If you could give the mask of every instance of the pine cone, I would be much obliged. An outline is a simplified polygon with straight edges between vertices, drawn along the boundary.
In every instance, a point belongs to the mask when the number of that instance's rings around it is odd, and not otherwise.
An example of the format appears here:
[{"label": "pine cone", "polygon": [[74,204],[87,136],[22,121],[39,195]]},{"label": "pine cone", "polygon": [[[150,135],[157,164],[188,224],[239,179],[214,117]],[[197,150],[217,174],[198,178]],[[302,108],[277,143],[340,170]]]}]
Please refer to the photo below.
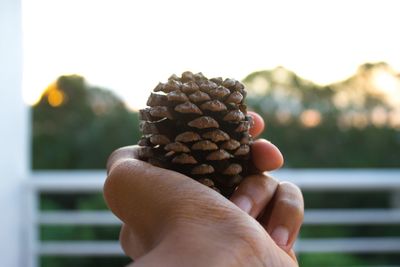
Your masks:
[{"label": "pine cone", "polygon": [[173,74],[166,83],[159,83],[151,94],[147,102],[148,108],[140,110],[140,129],[144,135],[138,143],[141,147],[140,158],[156,166],[173,170],[184,174],[216,190],[228,198],[248,172],[248,165],[252,140],[249,131],[252,122],[251,117],[246,115],[246,107],[243,103],[246,93],[244,85],[233,79],[212,78],[208,79],[201,73],[194,74],[190,72],[185,72],[179,77]]}]

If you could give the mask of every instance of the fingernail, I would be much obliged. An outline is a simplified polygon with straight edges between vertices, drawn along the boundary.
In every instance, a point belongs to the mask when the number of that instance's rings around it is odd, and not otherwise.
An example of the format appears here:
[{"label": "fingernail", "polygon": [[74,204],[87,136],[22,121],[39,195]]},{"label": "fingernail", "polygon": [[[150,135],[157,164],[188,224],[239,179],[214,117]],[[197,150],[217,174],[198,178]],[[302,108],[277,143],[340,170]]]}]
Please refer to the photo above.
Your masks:
[{"label": "fingernail", "polygon": [[271,237],[275,242],[278,246],[283,247],[287,246],[288,241],[289,237],[289,231],[286,227],[282,226],[277,226],[273,231],[271,235]]},{"label": "fingernail", "polygon": [[249,213],[251,211],[252,207],[252,201],[246,196],[241,196],[237,197],[235,201],[234,201],[238,207],[244,211],[244,212]]}]

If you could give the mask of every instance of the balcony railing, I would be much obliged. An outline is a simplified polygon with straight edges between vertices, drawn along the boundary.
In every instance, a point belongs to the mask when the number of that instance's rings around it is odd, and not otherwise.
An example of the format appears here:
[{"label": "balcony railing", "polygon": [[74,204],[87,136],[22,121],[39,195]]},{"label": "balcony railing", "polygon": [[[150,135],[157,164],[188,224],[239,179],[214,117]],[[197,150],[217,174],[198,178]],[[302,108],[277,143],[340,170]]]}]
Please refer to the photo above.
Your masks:
[{"label": "balcony railing", "polygon": [[[34,172],[26,187],[27,204],[26,208],[27,220],[27,234],[28,238],[27,247],[28,256],[26,266],[31,267],[38,267],[40,256],[50,255],[55,256],[99,256],[122,255],[122,251],[117,241],[41,241],[39,237],[39,230],[41,226],[58,225],[85,226],[111,226],[119,225],[120,221],[108,211],[42,211],[39,206],[39,197],[45,193],[61,193],[65,194],[82,193],[101,193],[105,177],[105,172],[99,171],[52,171],[50,172]],[[383,209],[372,208],[354,209],[306,209],[304,224],[312,226],[335,225],[349,226],[354,225],[400,225],[400,205],[399,201],[400,189],[400,170],[319,170],[311,169],[291,170],[286,169],[272,173],[272,175],[282,180],[288,180],[297,184],[305,192],[313,191],[318,192],[341,192],[382,191],[392,195],[394,200],[391,207]],[[309,238],[299,239],[296,244],[296,252],[301,253],[316,253],[327,252],[350,253],[369,253],[373,254],[388,253],[400,253],[400,237],[345,237],[341,238]]]}]

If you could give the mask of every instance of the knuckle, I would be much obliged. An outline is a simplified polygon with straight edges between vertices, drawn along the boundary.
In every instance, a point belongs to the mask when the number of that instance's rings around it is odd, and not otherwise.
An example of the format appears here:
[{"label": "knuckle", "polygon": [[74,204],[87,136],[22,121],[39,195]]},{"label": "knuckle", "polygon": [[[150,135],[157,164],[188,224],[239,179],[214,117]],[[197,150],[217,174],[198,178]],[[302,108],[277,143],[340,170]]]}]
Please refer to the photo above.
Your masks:
[{"label": "knuckle", "polygon": [[252,186],[256,186],[256,187],[261,189],[264,191],[268,191],[272,188],[276,188],[278,184],[278,181],[274,178],[270,176],[266,175],[258,175],[250,177],[249,182]]},{"label": "knuckle", "polygon": [[122,148],[119,148],[113,151],[109,156],[107,160],[107,163],[106,164],[107,168],[110,168],[114,162],[117,157],[118,159],[118,157],[121,153],[121,152],[125,150],[125,147],[120,147]]},{"label": "knuckle", "polygon": [[124,158],[117,160],[114,162],[109,174],[109,176],[115,175],[113,176],[118,176],[125,173],[128,166],[129,162],[132,162],[132,159]]},{"label": "knuckle", "polygon": [[299,202],[292,198],[286,197],[282,197],[277,200],[277,205],[278,205],[282,208],[286,210],[297,211],[298,211],[302,210],[302,206]]},{"label": "knuckle", "polygon": [[108,175],[104,183],[103,188],[103,193],[104,199],[108,206],[112,209],[113,197],[115,195],[114,192],[116,192],[116,184],[117,186],[116,180],[117,176],[113,175],[109,174],[111,175]]},{"label": "knuckle", "polygon": [[106,166],[108,171],[114,167],[115,162],[119,161],[122,158],[136,158],[138,149],[139,148],[135,145],[136,146],[129,146],[121,147],[113,151],[110,155],[107,160]]},{"label": "knuckle", "polygon": [[133,231],[128,225],[124,224],[123,224],[121,228],[119,238],[119,242],[124,253],[129,257],[133,259],[135,259],[143,255],[146,251],[141,244],[145,244],[145,240],[141,241],[136,238],[136,236]]},{"label": "knuckle", "polygon": [[125,254],[129,256],[129,251],[128,249],[130,244],[129,239],[129,234],[127,228],[128,227],[124,224],[123,224],[120,231],[119,240],[121,247],[123,250]]},{"label": "knuckle", "polygon": [[296,194],[301,196],[302,194],[300,188],[296,185],[290,182],[285,181],[281,181],[283,182],[280,182],[280,187],[281,187],[287,191],[293,193],[291,194]]},{"label": "knuckle", "polygon": [[288,196],[282,196],[277,199],[277,206],[278,206],[280,210],[284,210],[285,211],[292,216],[297,216],[295,217],[303,218],[304,214],[304,206],[302,201],[297,198],[295,198]]},{"label": "knuckle", "polygon": [[281,212],[284,212],[285,216],[282,218],[286,218],[286,220],[290,220],[290,224],[300,224],[303,222],[304,218],[304,211],[302,207],[292,201],[282,201],[283,205],[279,206],[279,204],[276,209],[281,210]]},{"label": "knuckle", "polygon": [[281,182],[279,185],[279,194],[287,198],[291,199],[295,202],[296,202],[302,207],[304,206],[304,202],[302,193],[299,187],[296,185],[292,183],[288,182]]},{"label": "knuckle", "polygon": [[263,175],[267,178],[265,180],[269,182],[270,183],[278,185],[279,183],[279,181],[275,178],[269,175],[265,174]]},{"label": "knuckle", "polygon": [[110,171],[104,183],[103,188],[103,193],[106,201],[109,202],[108,200],[111,199],[115,192],[118,192],[118,188],[122,186],[126,176],[129,162],[133,160],[129,159],[124,159],[118,161],[113,164],[113,168]]}]

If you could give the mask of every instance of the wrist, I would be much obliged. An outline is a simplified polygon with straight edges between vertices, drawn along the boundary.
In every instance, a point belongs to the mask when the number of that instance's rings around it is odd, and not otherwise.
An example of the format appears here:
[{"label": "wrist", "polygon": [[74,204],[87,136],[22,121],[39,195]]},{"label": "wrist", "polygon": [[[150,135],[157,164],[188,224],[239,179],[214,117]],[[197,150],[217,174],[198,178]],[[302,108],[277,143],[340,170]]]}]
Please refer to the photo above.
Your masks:
[{"label": "wrist", "polygon": [[183,227],[179,227],[176,231],[172,231],[167,235],[155,246],[153,250],[138,260],[134,266],[154,266],[175,267],[183,266],[200,267],[208,266],[209,267],[229,267],[252,266],[262,266],[259,261],[254,252],[254,248],[251,243],[247,242],[248,238],[244,236],[243,232],[239,233],[236,229],[231,229],[225,225],[223,229],[215,226],[191,225],[189,228],[187,224]]}]

